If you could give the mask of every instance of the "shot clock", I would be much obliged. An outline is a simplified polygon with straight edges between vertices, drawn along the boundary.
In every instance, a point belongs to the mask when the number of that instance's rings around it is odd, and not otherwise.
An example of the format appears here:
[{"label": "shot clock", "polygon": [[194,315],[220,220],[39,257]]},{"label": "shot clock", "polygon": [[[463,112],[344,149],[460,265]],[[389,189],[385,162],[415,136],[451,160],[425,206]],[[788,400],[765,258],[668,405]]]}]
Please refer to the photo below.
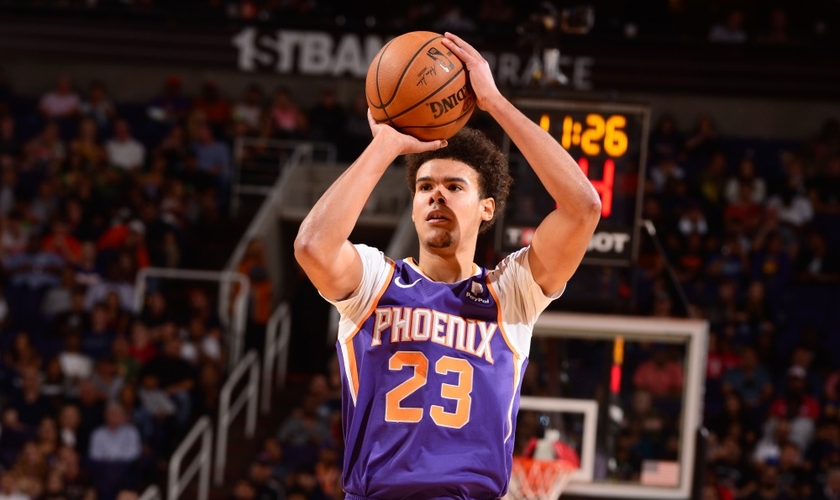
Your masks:
[{"label": "shot clock", "polygon": [[[636,257],[649,121],[649,108],[638,105],[611,103],[532,99],[516,100],[517,107],[556,139],[577,162],[600,196],[602,204],[601,219],[589,246],[583,263],[607,265],[629,265]],[[504,146],[510,160],[515,182],[508,209],[497,226],[496,247],[503,254],[529,244],[534,230],[539,223],[556,205],[512,142],[506,138]]]}]

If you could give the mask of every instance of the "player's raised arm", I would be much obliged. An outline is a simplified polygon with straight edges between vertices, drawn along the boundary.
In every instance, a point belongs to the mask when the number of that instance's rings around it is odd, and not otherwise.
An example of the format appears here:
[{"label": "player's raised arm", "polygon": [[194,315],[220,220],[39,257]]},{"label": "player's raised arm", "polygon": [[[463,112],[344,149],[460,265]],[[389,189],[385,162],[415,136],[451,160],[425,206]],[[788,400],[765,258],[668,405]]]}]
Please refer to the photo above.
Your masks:
[{"label": "player's raised arm", "polygon": [[601,204],[598,194],[574,160],[554,138],[514,107],[497,89],[487,62],[476,49],[453,34],[447,33],[443,43],[465,63],[479,107],[489,113],[499,123],[527,160],[558,207],[541,222],[532,239],[529,261],[534,278],[546,294],[553,294],[561,290],[577,268],[582,259],[600,217]]},{"label": "player's raised arm", "polygon": [[355,162],[335,181],[314,206],[302,223],[295,241],[295,257],[314,285],[327,299],[337,300],[347,298],[359,285],[362,275],[362,265],[359,255],[348,239],[372,191],[389,165],[400,155],[437,149],[446,145],[446,141],[423,142],[398,132],[390,126],[375,123],[368,114],[374,139]]}]

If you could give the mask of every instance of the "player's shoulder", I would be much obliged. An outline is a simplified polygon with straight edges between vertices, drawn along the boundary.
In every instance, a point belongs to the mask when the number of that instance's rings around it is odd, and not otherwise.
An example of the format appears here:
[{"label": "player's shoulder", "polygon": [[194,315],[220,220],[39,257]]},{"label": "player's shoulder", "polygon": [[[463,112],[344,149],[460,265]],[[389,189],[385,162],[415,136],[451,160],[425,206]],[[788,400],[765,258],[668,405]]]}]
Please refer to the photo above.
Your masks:
[{"label": "player's shoulder", "polygon": [[502,275],[508,273],[518,274],[523,271],[530,272],[530,267],[528,259],[528,255],[530,250],[530,246],[526,246],[506,256],[498,262],[495,268],[488,270],[488,278],[492,280],[497,279]]},{"label": "player's shoulder", "polygon": [[373,265],[375,266],[379,265],[392,266],[394,265],[394,261],[385,255],[383,251],[377,248],[364,244],[358,243],[353,245],[365,266]]}]

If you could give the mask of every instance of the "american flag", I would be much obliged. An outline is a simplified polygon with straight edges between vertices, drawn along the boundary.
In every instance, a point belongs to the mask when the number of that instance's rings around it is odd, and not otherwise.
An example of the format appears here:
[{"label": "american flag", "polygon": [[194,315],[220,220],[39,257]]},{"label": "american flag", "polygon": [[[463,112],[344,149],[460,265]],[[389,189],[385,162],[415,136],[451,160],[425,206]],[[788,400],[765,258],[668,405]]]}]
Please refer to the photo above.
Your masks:
[{"label": "american flag", "polygon": [[678,462],[666,461],[644,460],[642,463],[641,484],[651,486],[658,486],[675,487],[679,485],[679,480],[680,466]]}]

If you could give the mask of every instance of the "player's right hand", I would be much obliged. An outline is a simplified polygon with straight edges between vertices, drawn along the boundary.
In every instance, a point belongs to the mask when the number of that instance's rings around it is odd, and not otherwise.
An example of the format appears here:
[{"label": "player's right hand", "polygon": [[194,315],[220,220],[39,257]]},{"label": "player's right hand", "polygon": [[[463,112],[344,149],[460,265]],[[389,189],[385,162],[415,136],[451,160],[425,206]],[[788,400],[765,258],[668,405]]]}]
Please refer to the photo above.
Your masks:
[{"label": "player's right hand", "polygon": [[498,99],[504,99],[495,82],[488,62],[477,49],[459,37],[447,31],[441,42],[448,48],[463,62],[467,69],[471,86],[476,97],[476,103],[481,110],[489,110],[491,101]]},{"label": "player's right hand", "polygon": [[412,136],[400,132],[390,125],[376,122],[368,108],[367,116],[370,128],[373,136],[376,141],[383,140],[385,144],[394,145],[399,145],[400,155],[430,151],[446,147],[448,143],[444,140],[422,141]]}]

